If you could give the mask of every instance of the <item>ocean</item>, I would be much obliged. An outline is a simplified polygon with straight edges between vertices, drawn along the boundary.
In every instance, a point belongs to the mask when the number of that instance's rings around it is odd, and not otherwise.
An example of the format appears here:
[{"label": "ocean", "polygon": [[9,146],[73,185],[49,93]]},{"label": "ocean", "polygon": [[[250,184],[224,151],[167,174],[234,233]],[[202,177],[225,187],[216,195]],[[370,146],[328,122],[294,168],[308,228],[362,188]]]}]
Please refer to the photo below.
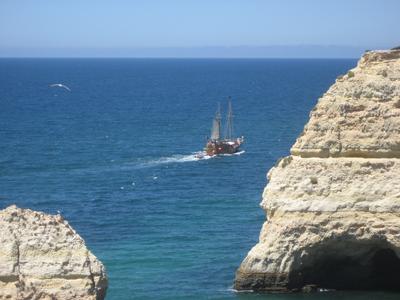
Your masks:
[{"label": "ocean", "polygon": [[[301,299],[398,299],[398,293],[332,292],[307,295],[288,295],[235,293],[232,288],[235,270],[257,240],[265,215],[259,206],[267,172],[279,158],[288,155],[291,146],[304,127],[310,111],[320,97],[340,74],[355,66],[357,60],[237,59],[0,59],[0,209],[11,204],[55,214],[58,210],[85,240],[88,247],[105,265],[109,278],[108,299],[270,299],[274,300]],[[229,95],[233,102],[235,133],[245,137],[244,152],[237,155],[198,160],[195,154],[203,149],[219,101],[225,114]],[[55,83],[63,83],[72,90],[49,86]]]}]

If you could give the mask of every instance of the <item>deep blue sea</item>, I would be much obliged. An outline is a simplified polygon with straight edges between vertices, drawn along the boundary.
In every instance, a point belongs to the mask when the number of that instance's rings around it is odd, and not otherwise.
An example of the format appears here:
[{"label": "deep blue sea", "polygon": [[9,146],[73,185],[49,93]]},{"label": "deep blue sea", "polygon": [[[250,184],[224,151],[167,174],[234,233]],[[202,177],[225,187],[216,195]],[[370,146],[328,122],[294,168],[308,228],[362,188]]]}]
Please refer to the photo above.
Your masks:
[{"label": "deep blue sea", "polygon": [[[336,77],[356,65],[356,60],[294,60],[130,59],[0,59],[0,209],[12,204],[54,214],[59,210],[83,238],[90,249],[105,265],[109,276],[107,299],[295,299],[397,299],[398,295],[383,293],[327,293],[311,295],[261,295],[236,293],[231,290],[235,270],[256,241],[265,216],[259,204],[266,181],[266,173],[278,158],[286,155],[308,119],[309,112]],[[243,154],[199,160],[193,154],[203,149],[218,102],[224,109],[231,95],[235,117],[235,132],[246,139]],[[48,86],[54,83],[63,83],[72,90]]]}]

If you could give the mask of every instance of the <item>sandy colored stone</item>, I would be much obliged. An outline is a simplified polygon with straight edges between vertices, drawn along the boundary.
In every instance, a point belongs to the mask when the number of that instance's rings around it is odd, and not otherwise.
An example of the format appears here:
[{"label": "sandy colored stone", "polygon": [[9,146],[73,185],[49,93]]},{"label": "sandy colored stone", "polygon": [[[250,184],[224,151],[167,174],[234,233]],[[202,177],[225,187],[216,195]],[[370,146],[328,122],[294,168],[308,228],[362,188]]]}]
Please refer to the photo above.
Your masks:
[{"label": "sandy colored stone", "polygon": [[51,215],[26,209],[22,209],[15,206],[10,206],[0,212],[0,299],[104,299],[107,287],[107,279],[104,267],[91,252],[87,249],[83,240],[60,215]]},{"label": "sandy colored stone", "polygon": [[291,149],[291,155],[280,160],[268,173],[269,182],[264,191],[261,205],[268,216],[262,228],[258,244],[252,248],[237,271],[234,288],[240,290],[288,291],[301,289],[306,286],[318,286],[324,288],[387,288],[400,287],[400,91],[400,51],[373,51],[365,53],[356,67],[335,82],[317,103],[304,130]]},{"label": "sandy colored stone", "polygon": [[400,51],[388,51],[386,52],[368,52],[362,57],[357,66],[342,77],[337,79],[335,84],[324,94],[310,114],[310,119],[304,130],[291,149],[291,154],[303,157],[357,157],[400,158]]}]

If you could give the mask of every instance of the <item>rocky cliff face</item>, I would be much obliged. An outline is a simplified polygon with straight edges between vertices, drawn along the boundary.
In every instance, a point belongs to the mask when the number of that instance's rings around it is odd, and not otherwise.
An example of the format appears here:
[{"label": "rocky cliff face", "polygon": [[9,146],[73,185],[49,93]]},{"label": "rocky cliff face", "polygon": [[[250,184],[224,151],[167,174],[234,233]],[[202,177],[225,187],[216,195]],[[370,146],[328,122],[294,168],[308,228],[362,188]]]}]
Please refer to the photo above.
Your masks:
[{"label": "rocky cliff face", "polygon": [[259,242],[247,255],[236,274],[235,288],[241,290],[289,291],[312,285],[324,288],[345,289],[400,289],[400,54],[400,50],[374,51],[365,53],[356,67],[338,79],[323,96],[311,113],[309,122],[291,150],[291,155],[279,161],[268,173],[269,182],[264,191],[261,205],[268,217],[261,230]]},{"label": "rocky cliff face", "polygon": [[20,209],[13,205],[0,212],[0,299],[104,299],[107,287],[107,279],[104,268],[100,261],[87,249],[83,240],[60,215],[53,216],[27,209]]}]

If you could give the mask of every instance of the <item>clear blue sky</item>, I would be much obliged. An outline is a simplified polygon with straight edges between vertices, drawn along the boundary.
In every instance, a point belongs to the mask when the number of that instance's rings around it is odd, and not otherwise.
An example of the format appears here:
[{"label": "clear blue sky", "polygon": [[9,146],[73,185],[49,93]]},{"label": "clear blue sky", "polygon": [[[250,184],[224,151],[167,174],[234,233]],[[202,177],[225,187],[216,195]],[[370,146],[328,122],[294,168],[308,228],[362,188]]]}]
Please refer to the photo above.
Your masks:
[{"label": "clear blue sky", "polygon": [[[162,53],[166,48],[229,47],[249,46],[239,51],[251,51],[253,47],[313,45],[320,46],[341,46],[360,49],[386,48],[400,45],[400,0],[338,0],[332,1],[316,0],[174,0],[107,0],[0,0],[0,56],[34,55],[41,51],[51,56],[52,51],[61,56],[72,56],[81,50],[87,54],[95,56],[102,52],[110,56],[129,53],[130,50],[146,48],[151,53]],[[177,57],[180,49],[176,49]]]}]

